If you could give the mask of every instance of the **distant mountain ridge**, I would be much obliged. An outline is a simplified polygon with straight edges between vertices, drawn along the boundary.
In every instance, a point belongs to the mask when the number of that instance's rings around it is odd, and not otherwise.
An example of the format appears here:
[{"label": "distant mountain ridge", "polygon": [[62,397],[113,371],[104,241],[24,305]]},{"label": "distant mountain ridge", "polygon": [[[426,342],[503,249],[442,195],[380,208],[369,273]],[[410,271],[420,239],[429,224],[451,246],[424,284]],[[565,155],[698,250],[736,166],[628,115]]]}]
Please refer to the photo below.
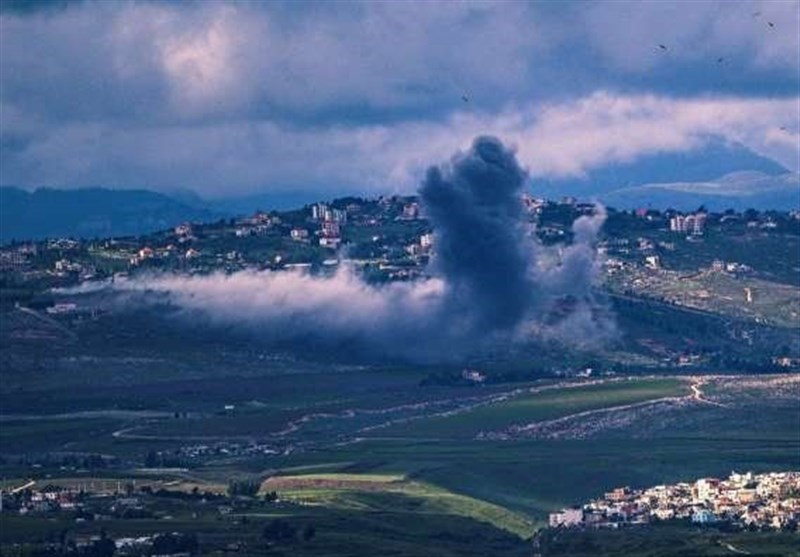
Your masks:
[{"label": "distant mountain ridge", "polygon": [[743,210],[750,208],[761,210],[777,209],[782,210],[800,209],[800,174],[789,172],[777,175],[771,175],[756,171],[740,171],[730,173],[713,180],[699,181],[652,183],[620,189],[600,195],[599,199],[606,204],[617,208],[628,209],[646,206],[652,206],[656,208],[671,208],[679,210],[692,210],[703,204],[709,210],[720,211],[728,209]]},{"label": "distant mountain ridge", "polygon": [[18,188],[5,186],[0,188],[0,241],[39,239],[50,237],[78,237],[85,238],[136,235],[170,227],[185,221],[211,221],[228,215],[208,208],[185,203],[164,194],[146,190],[113,190],[101,188],[93,188],[66,190],[43,188],[30,192]]},{"label": "distant mountain ridge", "polygon": [[[535,196],[556,199],[567,196],[600,201],[607,205],[622,209],[645,207],[664,209],[693,210],[702,205],[715,212],[727,209],[789,210],[800,208],[800,174],[788,171],[778,164],[742,148],[716,145],[707,149],[704,154],[660,155],[629,164],[607,167],[590,173],[586,179],[558,181],[532,180],[531,191]],[[145,190],[115,190],[102,188],[62,189],[41,188],[31,192],[19,188],[6,186],[0,188],[0,243],[56,237],[76,237],[85,238],[139,235],[165,229],[183,222],[205,222],[252,213],[256,210],[288,210],[331,197],[331,192],[295,191],[273,191],[245,196],[206,200],[189,190],[178,190],[169,194]]]},{"label": "distant mountain ridge", "polygon": [[[791,188],[768,186],[768,177],[784,176],[790,171],[776,162],[751,151],[744,146],[717,141],[700,150],[681,153],[663,153],[642,157],[628,163],[617,163],[589,171],[585,177],[554,180],[537,179],[532,181],[531,190],[534,196],[558,199],[566,195],[586,199],[597,199],[613,206],[627,208],[638,204],[666,208],[697,201],[699,193],[714,201],[735,203],[729,208],[737,208],[744,193],[740,187],[736,194],[723,197],[726,188],[747,180],[749,202],[757,204],[756,209],[786,209],[786,201],[792,198]],[[701,187],[697,184],[717,184],[719,188]],[[682,189],[676,184],[685,184]]]}]

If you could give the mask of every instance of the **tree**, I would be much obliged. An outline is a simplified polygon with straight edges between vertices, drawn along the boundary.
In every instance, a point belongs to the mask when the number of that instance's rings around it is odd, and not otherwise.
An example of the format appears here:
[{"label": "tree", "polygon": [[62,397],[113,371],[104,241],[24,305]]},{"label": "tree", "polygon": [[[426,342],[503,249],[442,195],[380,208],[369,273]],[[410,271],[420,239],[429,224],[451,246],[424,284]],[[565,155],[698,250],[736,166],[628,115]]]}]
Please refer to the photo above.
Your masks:
[{"label": "tree", "polygon": [[150,450],[147,454],[145,460],[145,467],[149,468],[153,468],[157,467],[159,463],[158,454],[154,450]]},{"label": "tree", "polygon": [[267,502],[272,503],[278,500],[278,495],[276,491],[271,491],[264,494],[264,501]]},{"label": "tree", "polygon": [[231,496],[246,496],[250,497],[255,496],[260,488],[260,482],[257,480],[230,480],[228,488],[228,494]]},{"label": "tree", "polygon": [[288,522],[282,519],[272,519],[264,528],[262,532],[262,537],[267,541],[273,543],[289,542],[295,540],[297,532],[295,527]]},{"label": "tree", "polygon": [[192,555],[197,554],[199,545],[195,534],[187,534],[173,533],[171,534],[161,534],[156,536],[153,540],[153,544],[151,550],[152,554],[161,555],[176,553],[188,553]]}]

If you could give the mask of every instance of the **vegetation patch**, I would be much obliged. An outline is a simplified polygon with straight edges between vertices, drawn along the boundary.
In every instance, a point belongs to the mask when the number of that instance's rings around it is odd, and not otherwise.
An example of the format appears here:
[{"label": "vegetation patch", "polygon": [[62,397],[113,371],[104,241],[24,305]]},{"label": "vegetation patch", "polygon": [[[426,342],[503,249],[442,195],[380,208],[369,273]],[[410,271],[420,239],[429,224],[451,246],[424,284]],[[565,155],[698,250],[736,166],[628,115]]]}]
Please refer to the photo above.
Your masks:
[{"label": "vegetation patch", "polygon": [[391,510],[430,514],[448,514],[465,517],[488,523],[523,538],[531,537],[535,524],[522,514],[510,511],[498,505],[449,491],[425,482],[410,480],[401,475],[320,474],[303,476],[284,476],[272,478],[263,483],[262,490],[277,491],[280,498],[308,505],[319,505],[327,507],[375,512],[385,512]]}]

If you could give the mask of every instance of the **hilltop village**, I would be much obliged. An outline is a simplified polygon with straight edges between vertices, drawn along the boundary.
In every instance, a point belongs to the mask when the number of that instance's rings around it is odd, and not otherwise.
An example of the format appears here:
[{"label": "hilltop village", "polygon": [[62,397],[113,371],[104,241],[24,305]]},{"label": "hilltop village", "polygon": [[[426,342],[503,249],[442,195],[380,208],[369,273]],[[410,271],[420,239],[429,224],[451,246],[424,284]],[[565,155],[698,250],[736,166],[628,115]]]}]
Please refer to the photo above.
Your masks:
[{"label": "hilltop village", "polygon": [[800,530],[800,472],[787,472],[758,474],[733,472],[727,479],[703,478],[691,483],[681,483],[636,490],[625,487],[615,489],[579,507],[566,509],[549,515],[550,528],[614,528],[626,525],[638,525],[667,520],[688,520],[697,525],[726,524],[741,528],[788,530]]},{"label": "hilltop village", "polygon": [[[182,223],[171,229],[137,237],[95,239],[55,238],[39,241],[15,241],[0,248],[0,301],[3,307],[27,307],[66,319],[92,318],[80,304],[68,299],[53,299],[50,289],[128,279],[151,273],[203,274],[248,271],[287,271],[331,274],[344,265],[354,269],[369,283],[413,280],[427,275],[428,264],[436,252],[436,236],[417,198],[396,196],[370,199],[350,197],[309,205],[293,211],[258,211],[251,215],[208,223]],[[522,203],[528,226],[526,233],[536,237],[549,264],[558,264],[560,247],[572,242],[575,219],[593,216],[606,219],[596,243],[602,285],[616,300],[664,304],[703,314],[717,314],[738,323],[729,329],[737,342],[752,343],[757,325],[790,329],[800,326],[800,270],[792,265],[792,254],[800,249],[800,212],[757,211],[710,213],[701,207],[693,213],[647,209],[622,212],[569,198],[552,201],[524,195]],[[707,364],[713,355],[690,351],[676,352],[655,341],[645,341],[647,349],[673,365],[688,366]],[[800,368],[800,361],[794,351],[776,350],[762,363],[773,371]]]},{"label": "hilltop village", "polygon": [[[207,491],[178,482],[89,478],[53,483],[30,481],[21,485],[0,490],[0,515],[47,518],[74,523],[77,530],[43,546],[44,555],[70,548],[73,555],[115,555],[197,554],[199,537],[192,533],[163,533],[156,525],[182,520],[203,524],[210,520],[239,528],[247,514],[293,512],[299,503],[282,499],[279,492],[262,490],[258,482],[231,482],[226,491]],[[683,523],[720,529],[800,532],[800,472],[731,473],[727,479],[703,478],[691,483],[657,486],[645,489],[617,488],[581,506],[550,513],[549,531],[613,529],[646,525]],[[314,524],[274,519],[263,524],[259,544],[308,544],[316,534]],[[118,536],[81,534],[83,524],[138,524],[147,522],[153,525],[153,532],[129,536]],[[226,553],[246,553],[253,548],[242,542],[230,543],[218,541],[215,548]],[[30,551],[30,547],[17,546],[19,550]],[[205,541],[207,549],[216,543]]]},{"label": "hilltop village", "polygon": [[[125,481],[92,478],[87,480],[64,483],[38,483],[32,480],[16,487],[0,490],[0,515],[56,520],[79,529],[93,524],[124,523],[152,523],[152,532],[113,537],[107,534],[85,534],[64,529],[59,540],[52,539],[38,547],[23,544],[15,547],[19,554],[38,555],[74,555],[97,556],[126,555],[198,555],[198,538],[196,533],[165,531],[158,527],[159,522],[169,523],[186,517],[198,524],[207,521],[222,522],[234,527],[242,521],[241,513],[291,508],[291,503],[280,501],[276,492],[266,492],[257,496],[259,483],[232,482],[225,491],[202,491],[196,486],[192,489],[162,481]],[[314,537],[314,527],[309,525],[302,529],[287,521],[273,521],[265,525],[261,534],[262,543],[286,542],[288,536],[307,542]],[[215,548],[227,553],[238,553],[245,550],[244,544],[240,543],[220,543]]]},{"label": "hilltop village", "polygon": [[[138,237],[102,239],[53,238],[42,241],[15,241],[0,248],[0,287],[17,290],[17,301],[26,294],[50,287],[66,286],[151,271],[166,271],[195,274],[219,271],[308,269],[316,272],[346,263],[355,265],[373,281],[406,280],[421,276],[435,248],[435,235],[416,197],[393,196],[375,199],[343,198],[327,203],[317,203],[292,211],[258,211],[249,216],[208,223],[182,223],[173,228]],[[800,275],[780,253],[752,253],[745,249],[738,250],[739,260],[726,244],[730,240],[740,244],[742,238],[758,238],[760,245],[771,238],[800,237],[800,212],[743,212],[710,213],[701,208],[692,214],[644,209],[627,212],[608,209],[605,225],[597,246],[610,286],[630,292],[657,290],[663,273],[678,272],[684,280],[695,280],[703,276],[717,275],[735,278],[761,278],[794,284]],[[526,196],[522,198],[530,233],[547,246],[572,242],[572,224],[578,217],[595,215],[599,207],[570,198],[553,201]],[[737,298],[742,305],[755,303],[759,292],[742,287]],[[694,297],[675,298],[680,304],[701,305],[710,295],[696,292]],[[775,266],[767,272],[761,264],[765,255]],[[15,298],[6,292],[5,302]]]},{"label": "hilltop village", "polygon": [[[800,270],[792,265],[792,254],[800,249],[800,212],[755,211],[714,213],[701,208],[691,213],[647,209],[619,211],[568,198],[552,201],[525,195],[522,199],[527,234],[536,238],[547,264],[558,264],[562,246],[572,243],[574,222],[581,217],[605,219],[595,246],[601,285],[622,314],[629,310],[638,323],[655,318],[654,307],[681,309],[681,313],[657,319],[670,330],[682,331],[688,322],[714,315],[726,321],[723,335],[734,350],[722,351],[721,342],[708,340],[711,346],[675,346],[651,335],[638,341],[637,351],[643,350],[661,366],[676,368],[735,368],[775,372],[800,369],[800,352],[782,337],[762,340],[771,349],[758,351],[759,328],[786,331],[800,326]],[[153,273],[198,274],[248,272],[292,272],[329,274],[346,265],[371,284],[425,278],[436,251],[436,236],[417,197],[392,196],[369,199],[351,197],[316,203],[291,211],[258,211],[248,216],[207,223],[186,223],[144,236],[100,239],[56,238],[39,241],[17,241],[0,247],[0,301],[4,309],[18,307],[44,313],[65,322],[97,318],[96,309],[51,295],[54,289],[129,279]],[[706,324],[698,323],[700,337],[708,337]]]}]

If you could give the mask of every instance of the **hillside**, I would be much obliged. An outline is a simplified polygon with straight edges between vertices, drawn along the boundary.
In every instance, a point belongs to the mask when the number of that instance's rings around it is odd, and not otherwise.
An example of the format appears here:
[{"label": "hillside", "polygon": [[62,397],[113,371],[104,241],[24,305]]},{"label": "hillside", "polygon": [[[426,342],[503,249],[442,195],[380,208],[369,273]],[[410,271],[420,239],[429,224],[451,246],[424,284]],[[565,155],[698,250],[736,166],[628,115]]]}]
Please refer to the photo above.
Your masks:
[{"label": "hillside", "polygon": [[770,159],[765,158],[740,145],[725,144],[717,142],[699,151],[682,153],[658,153],[642,157],[635,161],[619,163],[588,171],[584,177],[547,180],[537,179],[532,182],[531,191],[534,196],[557,199],[563,196],[597,199],[608,205],[623,208],[647,206],[663,209],[670,207],[691,210],[703,203],[710,203],[715,210],[755,208],[759,210],[786,209],[787,199],[797,205],[800,194],[794,174],[787,174],[788,170]]},{"label": "hillside", "polygon": [[225,216],[217,212],[185,203],[159,193],[142,190],[112,190],[100,188],[92,188],[73,190],[61,190],[41,188],[31,192],[12,187],[1,187],[0,192],[0,242],[5,243],[15,239],[39,239],[49,237],[81,237],[86,238],[131,235],[136,235],[170,227],[185,221],[209,221]]}]

